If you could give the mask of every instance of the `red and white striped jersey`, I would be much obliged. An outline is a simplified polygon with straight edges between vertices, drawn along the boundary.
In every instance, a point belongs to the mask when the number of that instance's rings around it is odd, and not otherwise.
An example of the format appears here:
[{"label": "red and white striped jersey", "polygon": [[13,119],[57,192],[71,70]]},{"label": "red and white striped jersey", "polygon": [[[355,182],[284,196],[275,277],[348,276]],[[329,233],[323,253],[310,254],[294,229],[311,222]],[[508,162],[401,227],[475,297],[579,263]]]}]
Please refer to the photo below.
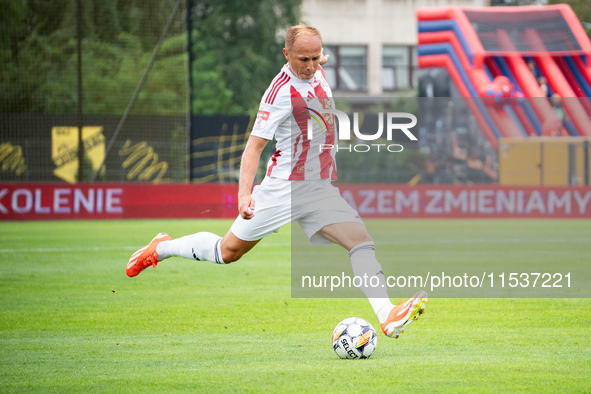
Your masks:
[{"label": "red and white striped jersey", "polygon": [[[336,181],[335,149],[330,148],[335,145],[336,132],[333,114],[322,114],[322,109],[334,109],[331,90],[325,78],[323,70],[319,67],[312,80],[305,81],[298,78],[288,69],[290,65],[286,64],[272,82],[262,98],[257,117],[253,128],[252,135],[270,140],[276,138],[276,150],[268,163],[267,176],[291,180],[309,180],[329,178]],[[310,124],[313,138],[309,138],[308,125]]]}]

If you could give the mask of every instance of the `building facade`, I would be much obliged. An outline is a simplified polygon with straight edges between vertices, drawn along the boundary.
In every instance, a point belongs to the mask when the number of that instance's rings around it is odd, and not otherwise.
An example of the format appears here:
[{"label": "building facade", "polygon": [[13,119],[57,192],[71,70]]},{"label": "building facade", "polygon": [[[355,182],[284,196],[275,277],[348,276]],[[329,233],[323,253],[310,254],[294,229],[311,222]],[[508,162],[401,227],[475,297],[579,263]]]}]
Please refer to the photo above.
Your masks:
[{"label": "building facade", "polygon": [[327,78],[334,91],[341,95],[377,96],[406,95],[414,94],[418,82],[416,54],[417,34],[417,23],[415,10],[420,7],[434,7],[452,5],[472,7],[489,6],[489,0],[304,0],[302,6],[302,20],[309,25],[319,28],[323,37],[325,53],[331,54],[330,60],[324,67]]}]

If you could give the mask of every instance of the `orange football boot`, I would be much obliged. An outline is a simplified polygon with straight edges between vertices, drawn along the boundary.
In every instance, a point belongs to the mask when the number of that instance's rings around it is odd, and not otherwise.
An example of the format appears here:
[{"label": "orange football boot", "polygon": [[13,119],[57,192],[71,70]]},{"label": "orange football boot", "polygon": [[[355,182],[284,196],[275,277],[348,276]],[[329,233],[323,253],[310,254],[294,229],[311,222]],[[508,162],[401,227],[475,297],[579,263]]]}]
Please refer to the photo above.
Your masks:
[{"label": "orange football boot", "polygon": [[394,306],[385,322],[380,325],[385,335],[394,338],[398,338],[401,333],[403,333],[405,328],[423,313],[428,302],[428,294],[424,291],[420,291],[406,302],[401,301],[398,305]]},{"label": "orange football boot", "polygon": [[168,241],[172,240],[171,236],[165,233],[159,233],[148,245],[140,249],[131,256],[127,265],[126,272],[129,277],[133,277],[137,275],[146,268],[150,266],[156,267],[158,262],[156,248],[159,243],[163,241]]}]

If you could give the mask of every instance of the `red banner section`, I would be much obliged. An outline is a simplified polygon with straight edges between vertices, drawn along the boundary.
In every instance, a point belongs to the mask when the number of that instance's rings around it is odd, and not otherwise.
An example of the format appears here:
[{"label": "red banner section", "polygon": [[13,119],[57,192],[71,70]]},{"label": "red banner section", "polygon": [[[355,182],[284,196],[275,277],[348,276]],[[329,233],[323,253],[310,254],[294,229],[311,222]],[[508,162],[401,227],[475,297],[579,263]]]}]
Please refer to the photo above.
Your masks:
[{"label": "red banner section", "polygon": [[[237,214],[237,185],[211,184],[144,184],[140,183],[86,184],[10,183],[0,185],[0,220],[98,219],[115,218],[235,218]],[[364,218],[569,218],[591,218],[591,187],[524,187],[431,185],[408,186],[400,185],[370,184],[366,185],[338,185],[342,195]]]},{"label": "red banner section", "polygon": [[238,215],[237,204],[237,185],[211,184],[146,184],[140,183],[84,184],[13,183],[9,184],[0,184],[0,220],[31,220],[76,219],[139,218],[234,218]]},{"label": "red banner section", "polygon": [[375,185],[338,185],[342,196],[365,218],[591,218],[591,187],[527,187],[487,185],[468,186],[442,185],[426,185],[410,186],[373,184]]}]

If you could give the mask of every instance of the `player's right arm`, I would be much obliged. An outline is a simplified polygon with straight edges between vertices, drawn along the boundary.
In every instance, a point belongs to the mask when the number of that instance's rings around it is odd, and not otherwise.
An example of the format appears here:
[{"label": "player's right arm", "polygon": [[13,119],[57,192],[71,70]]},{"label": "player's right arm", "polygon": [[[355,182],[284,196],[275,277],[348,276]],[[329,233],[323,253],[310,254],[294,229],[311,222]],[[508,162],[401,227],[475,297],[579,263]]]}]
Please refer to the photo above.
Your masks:
[{"label": "player's right arm", "polygon": [[248,139],[241,161],[238,198],[239,212],[242,217],[247,220],[251,219],[254,216],[255,202],[251,195],[251,191],[255,176],[259,166],[259,163],[262,152],[269,140],[252,135]]},{"label": "player's right arm", "polygon": [[287,119],[288,119],[291,113],[291,101],[287,84],[289,78],[282,70],[274,79],[262,98],[252,132],[247,142],[241,161],[238,198],[239,212],[242,218],[249,220],[255,215],[255,201],[251,195],[252,184],[255,178],[262,152],[268,141],[273,139],[280,124]]}]

